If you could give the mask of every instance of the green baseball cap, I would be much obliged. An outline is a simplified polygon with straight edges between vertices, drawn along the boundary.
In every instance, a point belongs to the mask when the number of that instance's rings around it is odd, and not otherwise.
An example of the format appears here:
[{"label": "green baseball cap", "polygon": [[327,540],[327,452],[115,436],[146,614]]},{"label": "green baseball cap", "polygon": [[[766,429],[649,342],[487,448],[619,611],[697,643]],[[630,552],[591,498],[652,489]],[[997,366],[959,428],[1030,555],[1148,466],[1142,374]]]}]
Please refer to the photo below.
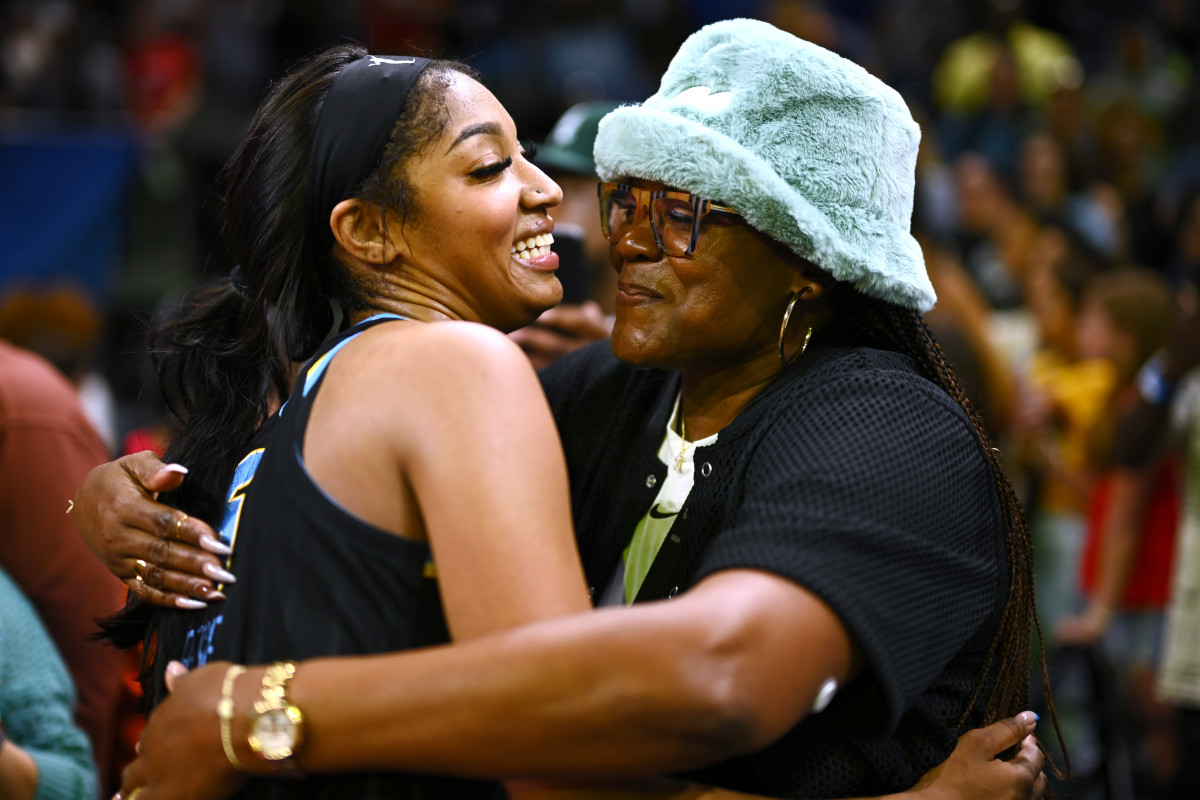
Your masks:
[{"label": "green baseball cap", "polygon": [[589,176],[597,174],[593,153],[593,147],[600,119],[621,104],[615,100],[597,100],[578,103],[568,109],[558,120],[546,140],[538,145],[535,162],[543,167]]}]

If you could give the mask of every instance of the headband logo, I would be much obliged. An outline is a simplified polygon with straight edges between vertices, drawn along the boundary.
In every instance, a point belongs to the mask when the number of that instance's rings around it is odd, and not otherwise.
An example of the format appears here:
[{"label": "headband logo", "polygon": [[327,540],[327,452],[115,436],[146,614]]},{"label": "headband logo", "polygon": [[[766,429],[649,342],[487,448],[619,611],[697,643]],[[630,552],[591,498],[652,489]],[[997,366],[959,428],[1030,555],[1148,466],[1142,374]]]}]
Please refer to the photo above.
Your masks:
[{"label": "headband logo", "polygon": [[369,66],[377,66],[383,64],[392,64],[396,65],[405,64],[411,64],[415,63],[415,58],[411,58],[406,60],[392,59],[382,58],[371,54]]}]

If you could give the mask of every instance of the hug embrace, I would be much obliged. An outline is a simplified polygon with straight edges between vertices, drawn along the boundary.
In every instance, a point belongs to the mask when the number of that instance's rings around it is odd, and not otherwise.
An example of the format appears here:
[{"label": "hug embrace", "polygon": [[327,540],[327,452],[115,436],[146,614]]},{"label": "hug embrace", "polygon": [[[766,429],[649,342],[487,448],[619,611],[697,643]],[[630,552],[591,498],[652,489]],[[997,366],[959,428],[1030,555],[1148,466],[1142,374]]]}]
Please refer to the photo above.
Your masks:
[{"label": "hug embrace", "polygon": [[618,278],[612,336],[537,373],[507,336],[561,299],[552,240],[560,188],[527,159],[510,116],[465,65],[338,46],[315,55],[274,86],[223,174],[228,246],[241,265],[233,279],[197,291],[182,317],[157,335],[159,374],[183,425],[166,455],[188,473],[141,455],[95,469],[76,495],[81,533],[137,596],[111,631],[126,643],[145,642],[152,710],[138,759],[124,773],[123,796],[147,800],[183,797],[749,797],[1029,797],[1045,790],[1027,695],[1034,611],[1028,527],[994,450],[921,316],[936,300],[910,227],[919,129],[899,94],[853,63],[759,21],[731,20],[703,27],[680,47],[654,96],[606,115],[596,137],[599,219]]}]

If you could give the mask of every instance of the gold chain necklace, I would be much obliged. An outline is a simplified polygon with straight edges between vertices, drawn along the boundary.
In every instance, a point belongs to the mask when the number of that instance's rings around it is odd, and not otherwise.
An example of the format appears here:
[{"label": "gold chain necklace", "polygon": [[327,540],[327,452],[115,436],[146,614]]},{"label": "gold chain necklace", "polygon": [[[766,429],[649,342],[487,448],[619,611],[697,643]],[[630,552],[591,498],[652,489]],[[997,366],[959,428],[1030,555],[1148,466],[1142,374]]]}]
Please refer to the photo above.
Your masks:
[{"label": "gold chain necklace", "polygon": [[687,450],[690,445],[686,438],[686,421],[683,412],[682,403],[680,403],[679,411],[680,423],[680,435],[682,442],[679,454],[675,460],[675,467],[677,471],[682,471],[682,465],[684,461]]}]

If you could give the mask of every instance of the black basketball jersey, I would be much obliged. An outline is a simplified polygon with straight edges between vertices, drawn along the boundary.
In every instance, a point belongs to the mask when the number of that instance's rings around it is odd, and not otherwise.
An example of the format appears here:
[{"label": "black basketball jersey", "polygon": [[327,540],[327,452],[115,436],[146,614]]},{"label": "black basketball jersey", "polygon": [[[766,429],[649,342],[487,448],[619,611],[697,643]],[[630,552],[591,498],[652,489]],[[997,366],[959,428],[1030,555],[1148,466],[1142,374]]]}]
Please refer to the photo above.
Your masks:
[{"label": "black basketball jersey", "polygon": [[[182,659],[189,668],[219,659],[251,664],[334,655],[381,653],[445,643],[448,638],[428,546],[370,526],[343,509],[310,478],[302,458],[304,437],[311,409],[331,359],[360,333],[373,325],[404,319],[393,315],[376,315],[328,342],[300,374],[290,398],[254,439],[251,448],[238,465],[227,496],[219,537],[234,550],[228,562],[238,581],[223,588],[227,601],[208,605],[187,634]],[[360,773],[295,780],[253,780],[240,796],[259,798],[496,798],[497,784],[388,773]],[[347,695],[371,691],[371,686],[345,686]]]}]

